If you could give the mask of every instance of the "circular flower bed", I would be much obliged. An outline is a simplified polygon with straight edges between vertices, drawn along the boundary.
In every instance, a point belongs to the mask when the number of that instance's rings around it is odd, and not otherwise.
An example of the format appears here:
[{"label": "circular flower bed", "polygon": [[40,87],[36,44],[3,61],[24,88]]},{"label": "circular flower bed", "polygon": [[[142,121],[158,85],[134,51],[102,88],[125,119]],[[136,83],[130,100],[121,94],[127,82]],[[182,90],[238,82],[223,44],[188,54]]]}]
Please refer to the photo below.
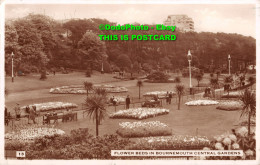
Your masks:
[{"label": "circular flower bed", "polygon": [[199,106],[204,105],[202,106],[209,105],[215,105],[219,103],[219,102],[212,100],[195,100],[187,102],[186,101],[185,105],[192,106]]},{"label": "circular flower bed", "polygon": [[64,131],[59,129],[46,127],[32,127],[30,128],[23,129],[16,131],[15,131],[8,133],[5,134],[5,139],[8,140],[34,140],[36,138],[42,137],[48,135],[48,136],[52,136],[56,134],[57,134],[61,135],[65,133]]},{"label": "circular flower bed", "polygon": [[232,111],[237,110],[241,110],[243,107],[242,103],[239,101],[222,101],[224,102],[220,102],[220,103],[216,108],[216,109],[223,110]]},{"label": "circular flower bed", "polygon": [[157,116],[159,115],[168,114],[169,112],[169,110],[168,109],[156,108],[131,108],[133,109],[123,110],[119,110],[119,111],[114,113],[110,115],[110,118],[119,118],[138,119],[144,119]]},{"label": "circular flower bed", "polygon": [[[50,89],[50,93],[57,94],[86,94],[87,92],[87,90],[85,90],[84,85],[71,85],[69,86],[64,86],[52,88]],[[126,92],[129,90],[125,87],[116,86],[110,85],[93,85],[93,88],[103,88],[109,93],[117,93]],[[89,91],[89,93],[91,93],[94,91]]]},{"label": "circular flower bed", "polygon": [[[59,109],[74,108],[78,107],[77,104],[64,102],[46,102],[46,103],[30,104],[29,107],[36,106],[36,111],[42,111],[40,112],[44,111],[57,110]],[[26,106],[24,106],[20,108],[23,110],[25,110]]]},{"label": "circular flower bed", "polygon": [[162,123],[159,121],[154,121],[144,122],[138,121],[140,122],[125,122],[119,123],[120,127],[116,132],[121,136],[130,138],[133,137],[141,137],[158,136],[165,136],[172,135],[172,131],[171,130],[166,124]]}]

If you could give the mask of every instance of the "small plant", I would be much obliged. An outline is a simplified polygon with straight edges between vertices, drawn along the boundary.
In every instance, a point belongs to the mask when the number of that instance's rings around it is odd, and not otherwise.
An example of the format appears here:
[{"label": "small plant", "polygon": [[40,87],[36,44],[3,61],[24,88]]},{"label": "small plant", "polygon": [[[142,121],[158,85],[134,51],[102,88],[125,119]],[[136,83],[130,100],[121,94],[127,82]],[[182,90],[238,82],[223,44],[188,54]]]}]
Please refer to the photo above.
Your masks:
[{"label": "small plant", "polygon": [[174,82],[175,83],[180,83],[181,81],[180,77],[175,77]]},{"label": "small plant", "polygon": [[88,77],[91,77],[91,73],[90,70],[87,70],[85,74],[87,78]]}]

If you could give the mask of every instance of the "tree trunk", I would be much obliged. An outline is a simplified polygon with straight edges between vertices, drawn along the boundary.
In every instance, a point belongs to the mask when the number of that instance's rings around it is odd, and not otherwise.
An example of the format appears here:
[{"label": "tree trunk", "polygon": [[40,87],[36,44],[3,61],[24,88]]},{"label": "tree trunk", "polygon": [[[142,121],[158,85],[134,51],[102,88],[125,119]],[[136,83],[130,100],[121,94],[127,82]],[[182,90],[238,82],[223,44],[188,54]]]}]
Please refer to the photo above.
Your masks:
[{"label": "tree trunk", "polygon": [[140,98],[140,85],[139,87],[139,100]]},{"label": "tree trunk", "polygon": [[179,96],[178,109],[179,111],[180,109],[181,96]]},{"label": "tree trunk", "polygon": [[98,109],[96,109],[96,136],[98,136]]},{"label": "tree trunk", "polygon": [[250,109],[248,116],[248,137],[250,134],[250,127],[251,123],[250,122],[251,115],[251,111]]}]

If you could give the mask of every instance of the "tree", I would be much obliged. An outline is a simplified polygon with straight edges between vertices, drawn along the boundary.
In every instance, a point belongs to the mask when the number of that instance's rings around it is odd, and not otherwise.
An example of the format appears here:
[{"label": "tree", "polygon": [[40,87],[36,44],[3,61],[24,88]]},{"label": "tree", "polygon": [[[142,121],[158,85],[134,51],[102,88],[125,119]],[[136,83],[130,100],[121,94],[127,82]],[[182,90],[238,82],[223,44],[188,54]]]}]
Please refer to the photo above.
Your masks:
[{"label": "tree", "polygon": [[210,83],[213,88],[213,96],[215,99],[215,90],[219,84],[218,81],[218,79],[216,78],[211,78],[210,81]]},{"label": "tree", "polygon": [[121,54],[123,55],[119,55],[116,60],[116,65],[121,68],[129,68],[131,65],[131,61],[129,57],[130,56],[125,55],[127,54]]},{"label": "tree", "polygon": [[228,94],[228,99],[229,97],[230,86],[233,81],[233,80],[232,76],[226,76],[224,79],[224,83],[228,85],[228,90],[227,88]]},{"label": "tree", "polygon": [[248,137],[250,134],[250,123],[251,125],[250,121],[251,117],[255,117],[256,113],[256,97],[255,93],[247,89],[246,89],[242,95],[241,94],[240,99],[243,103],[243,108],[242,110],[240,118],[241,117],[245,115],[248,116]]},{"label": "tree", "polygon": [[256,81],[254,77],[250,76],[248,79],[248,81],[251,85],[251,89],[252,91],[252,87],[255,82]]},{"label": "tree", "polygon": [[100,123],[103,118],[104,120],[104,118],[106,111],[105,107],[106,105],[106,95],[101,95],[103,94],[97,93],[95,91],[94,95],[90,95],[92,96],[86,98],[85,101],[86,111],[88,114],[88,116],[93,118],[93,122],[95,119],[96,123],[96,136],[100,135],[99,134],[98,126]]},{"label": "tree", "polygon": [[174,82],[176,83],[180,83],[181,81],[180,77],[175,77]]},{"label": "tree", "polygon": [[139,88],[139,100],[141,98],[140,95],[140,89],[143,85],[143,82],[140,80],[137,81],[137,85]]},{"label": "tree", "polygon": [[203,78],[204,77],[200,74],[198,74],[194,77],[197,79],[198,83],[198,87],[199,87],[199,83]]},{"label": "tree", "polygon": [[221,73],[219,70],[217,72],[216,70],[217,79],[218,79]]},{"label": "tree", "polygon": [[85,88],[87,92],[87,97],[89,93],[89,91],[93,89],[93,84],[91,82],[85,81],[84,84],[84,88]]},{"label": "tree", "polygon": [[85,69],[89,67],[92,72],[93,69],[100,70],[100,64],[104,58],[105,59],[107,57],[106,52],[106,46],[104,42],[100,40],[98,36],[92,32],[86,32],[78,43],[78,51],[77,53],[82,61],[82,65],[85,65],[86,64],[90,66],[84,66],[85,68]]},{"label": "tree", "polygon": [[184,93],[184,89],[185,89],[184,85],[178,84],[175,86],[175,88],[178,98],[178,110],[180,110],[180,108],[181,98]]}]

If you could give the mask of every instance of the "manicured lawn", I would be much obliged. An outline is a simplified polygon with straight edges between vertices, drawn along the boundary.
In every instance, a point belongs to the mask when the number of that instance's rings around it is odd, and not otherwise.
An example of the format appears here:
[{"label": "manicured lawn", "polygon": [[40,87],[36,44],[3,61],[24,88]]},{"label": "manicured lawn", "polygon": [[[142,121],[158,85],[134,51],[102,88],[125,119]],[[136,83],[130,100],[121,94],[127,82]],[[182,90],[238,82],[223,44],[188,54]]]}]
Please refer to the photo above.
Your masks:
[{"label": "manicured lawn", "polygon": [[[6,105],[9,111],[13,112],[13,108],[16,102],[20,103],[21,106],[29,104],[53,101],[59,101],[70,102],[78,104],[80,109],[82,103],[84,103],[85,95],[67,94],[52,94],[48,92],[51,87],[67,85],[74,85],[81,84],[85,81],[89,81],[98,84],[109,84],[128,87],[129,92],[114,95],[121,95],[126,96],[128,93],[132,99],[138,100],[138,87],[136,87],[136,80],[122,81],[112,78],[113,74],[107,74],[101,75],[100,73],[96,73],[90,78],[85,77],[84,73],[76,72],[67,75],[59,74],[54,75],[49,75],[47,81],[40,81],[38,76],[28,76],[16,78],[14,83],[11,83],[11,78],[6,78],[6,87],[10,93],[6,98]],[[182,135],[196,135],[196,131],[200,135],[205,135],[210,137],[221,134],[231,130],[239,121],[240,111],[220,111],[216,109],[216,106],[185,106],[184,103],[188,100],[183,100],[181,106],[181,110],[177,110],[177,104],[176,99],[173,99],[171,105],[166,105],[164,100],[163,107],[171,110],[169,114],[143,120],[141,121],[149,121],[158,120],[169,125],[173,129],[173,134]],[[81,114],[77,122],[58,123],[57,127],[62,129],[68,134],[72,129],[81,128],[90,128],[91,133],[95,134],[95,122],[87,117],[83,118]],[[101,124],[99,129],[100,135],[107,134],[115,134],[117,128],[119,128],[119,123],[127,121],[135,121],[137,120],[123,119],[111,119],[107,116]],[[144,83],[144,85],[141,89],[141,95],[147,92],[164,90],[165,91],[174,90],[175,83]],[[189,86],[189,78],[181,78],[182,83],[187,87]],[[201,83],[209,83],[209,75],[205,75]],[[108,107],[107,110],[108,114],[114,112],[114,107]],[[193,78],[192,82],[194,86],[197,85],[197,81]],[[124,109],[124,106],[119,106],[116,110]],[[134,104],[135,107],[140,107],[140,104]],[[6,131],[11,130],[8,127]],[[171,76],[176,78],[176,75]],[[141,97],[143,101],[145,98]]]}]

